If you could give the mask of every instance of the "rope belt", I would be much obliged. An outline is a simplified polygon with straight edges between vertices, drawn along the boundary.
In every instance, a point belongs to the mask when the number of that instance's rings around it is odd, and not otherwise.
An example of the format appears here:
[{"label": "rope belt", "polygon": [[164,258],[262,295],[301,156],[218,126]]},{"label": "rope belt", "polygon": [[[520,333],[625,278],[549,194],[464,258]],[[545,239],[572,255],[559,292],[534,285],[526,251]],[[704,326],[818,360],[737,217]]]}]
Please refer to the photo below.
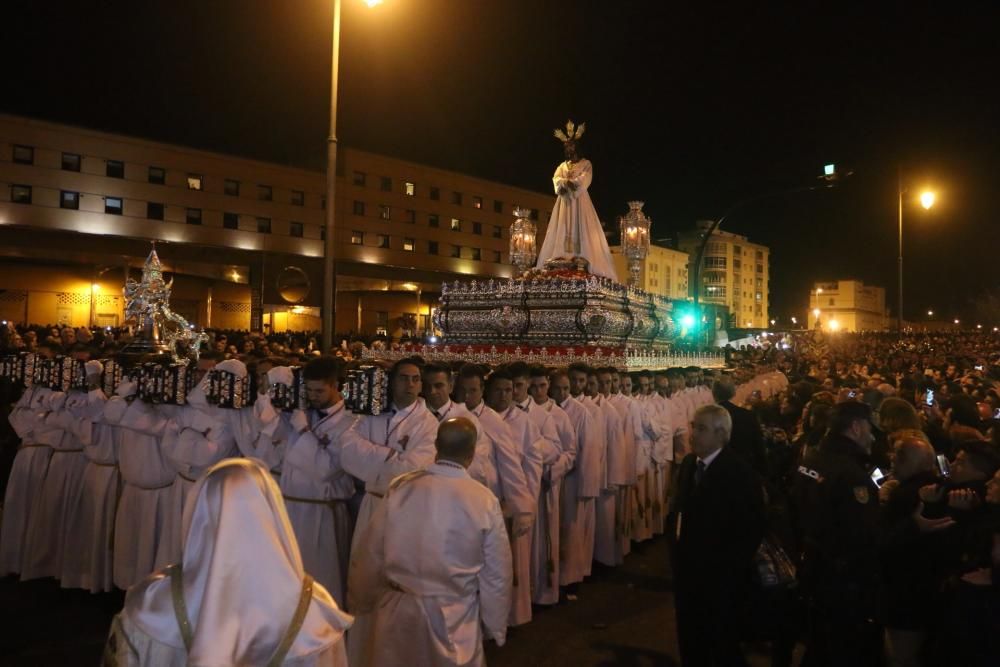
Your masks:
[{"label": "rope belt", "polygon": [[84,451],[83,447],[78,449],[53,449],[53,454],[62,453],[76,453]]},{"label": "rope belt", "polygon": [[91,460],[88,462],[99,467],[108,467],[117,468],[119,463],[101,463]]},{"label": "rope belt", "polygon": [[366,489],[365,493],[381,499],[384,498],[384,494],[372,491],[367,491]]},{"label": "rope belt", "polygon": [[283,494],[282,495],[285,501],[321,505],[326,505],[333,508],[340,504],[347,503],[348,499],[317,499],[296,497]]}]

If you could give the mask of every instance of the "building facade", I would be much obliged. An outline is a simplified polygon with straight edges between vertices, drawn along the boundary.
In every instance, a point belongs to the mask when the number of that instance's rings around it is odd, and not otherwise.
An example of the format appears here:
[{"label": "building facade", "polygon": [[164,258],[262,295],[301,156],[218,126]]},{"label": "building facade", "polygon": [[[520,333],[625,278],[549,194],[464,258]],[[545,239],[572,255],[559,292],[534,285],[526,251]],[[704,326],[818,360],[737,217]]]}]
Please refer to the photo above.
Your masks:
[{"label": "building facade", "polygon": [[889,328],[889,319],[885,304],[885,288],[865,285],[861,280],[840,280],[831,282],[816,282],[811,290],[808,312],[808,325],[810,329],[818,327],[826,331],[844,331],[848,332],[867,331],[881,331]]},{"label": "building facade", "polygon": [[[639,282],[637,286],[647,292],[673,299],[684,300],[688,298],[688,269],[689,257],[686,252],[651,244],[646,257],[640,264]],[[628,284],[630,277],[628,261],[622,254],[620,246],[611,246],[610,250],[619,282]]]},{"label": "building facade", "polygon": [[[0,311],[7,319],[26,323],[113,324],[122,321],[121,287],[129,271],[137,271],[155,240],[161,260],[174,278],[174,309],[200,326],[219,328],[263,328],[271,331],[320,329],[325,221],[325,173],[8,115],[0,115]],[[339,153],[337,180],[335,255],[337,272],[336,331],[370,333],[428,329],[431,310],[443,282],[460,279],[510,277],[514,270],[508,263],[509,229],[515,205],[530,209],[542,235],[554,197],[449,171],[348,148]]]},{"label": "building facade", "polygon": [[[737,328],[769,328],[769,247],[751,242],[744,236],[716,229],[706,246],[700,271],[700,286],[689,285],[691,290],[700,288],[699,301],[728,307],[730,315],[730,326]],[[695,258],[705,234],[711,225],[712,221],[698,221],[695,229],[679,234],[678,245],[680,250]]]}]

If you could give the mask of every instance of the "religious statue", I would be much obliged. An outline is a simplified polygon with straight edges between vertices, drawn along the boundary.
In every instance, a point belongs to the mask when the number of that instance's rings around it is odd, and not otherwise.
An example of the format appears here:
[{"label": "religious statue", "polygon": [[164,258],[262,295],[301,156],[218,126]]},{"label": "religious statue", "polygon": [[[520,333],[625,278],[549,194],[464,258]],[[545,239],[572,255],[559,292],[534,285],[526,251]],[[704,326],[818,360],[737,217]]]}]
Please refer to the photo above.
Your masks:
[{"label": "religious statue", "polygon": [[617,280],[612,257],[599,219],[588,193],[592,178],[591,161],[579,158],[576,145],[585,132],[585,123],[575,124],[568,120],[564,132],[561,128],[554,131],[554,136],[563,143],[566,160],[557,167],[553,177],[553,184],[557,198],[550,217],[543,244],[538,256],[536,267],[543,268],[586,266],[591,274]]},{"label": "religious statue", "polygon": [[166,282],[163,277],[162,266],[156,252],[155,243],[145,262],[140,281],[128,279],[123,290],[126,303],[124,319],[135,327],[135,340],[122,352],[168,353],[179,363],[183,357],[179,344],[184,344],[188,353],[197,360],[201,343],[208,340],[207,334],[196,330],[182,317],[171,310],[169,304],[173,280]]}]

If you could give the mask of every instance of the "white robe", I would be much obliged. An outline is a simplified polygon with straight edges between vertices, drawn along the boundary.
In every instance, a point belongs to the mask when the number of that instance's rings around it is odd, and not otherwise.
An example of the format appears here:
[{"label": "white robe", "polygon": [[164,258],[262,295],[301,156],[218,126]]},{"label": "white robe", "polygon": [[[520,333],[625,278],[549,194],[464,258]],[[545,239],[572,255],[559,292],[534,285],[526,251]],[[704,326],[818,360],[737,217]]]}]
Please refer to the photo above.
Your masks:
[{"label": "white robe", "polygon": [[151,405],[137,399],[128,402],[118,395],[109,399],[105,407],[104,422],[120,428],[119,469],[123,483],[115,520],[113,573],[115,586],[125,589],[141,581],[150,573],[169,563],[157,561],[158,546],[162,537],[176,472],[166,459],[160,447],[160,441],[168,423],[178,406],[162,405]]},{"label": "white robe", "polygon": [[296,410],[287,418],[290,434],[285,447],[279,483],[285,502],[290,522],[297,538],[305,569],[328,590],[340,607],[346,604],[346,585],[353,527],[347,503],[355,493],[354,479],[345,471],[341,460],[344,435],[355,423],[357,416],[345,409],[345,404],[341,401],[326,410],[326,415],[320,416],[313,410]]},{"label": "white robe", "polygon": [[377,638],[360,653],[351,655],[351,667],[374,667],[406,665],[425,667],[477,667],[485,664],[482,645],[483,633],[503,646],[506,636],[506,621],[511,600],[511,554],[500,506],[495,497],[471,478],[461,466],[437,463],[397,480],[375,512],[359,548],[368,557],[352,563],[350,586],[352,602],[361,613],[372,614]]},{"label": "white robe", "polygon": [[[599,219],[588,192],[592,179],[592,164],[584,158],[574,163],[564,162],[557,167],[553,177],[554,189],[557,195],[536,265],[542,269],[546,261],[554,258],[580,256],[589,260],[589,273],[618,281],[617,276],[607,241]],[[568,188],[568,182],[577,185],[575,190]],[[561,188],[565,189],[564,194],[558,194]]]},{"label": "white robe", "polygon": [[620,539],[623,528],[620,523],[622,513],[617,507],[619,503],[618,491],[627,480],[627,463],[626,458],[631,449],[626,442],[628,438],[622,418],[619,411],[606,396],[597,395],[591,402],[601,410],[605,429],[606,459],[600,496],[595,500],[596,526],[595,535],[594,560],[608,566],[617,566],[623,562],[624,556]]},{"label": "white robe", "polygon": [[570,419],[577,437],[577,454],[575,468],[564,478],[562,487],[560,531],[560,584],[564,586],[582,581],[590,570],[593,556],[595,520],[595,500],[600,494],[604,456],[604,433],[597,428],[597,420],[583,403],[569,396],[559,407],[563,409]]},{"label": "white robe", "polygon": [[24,564],[26,538],[32,512],[42,488],[52,452],[50,441],[60,437],[58,433],[46,432],[43,426],[43,414],[52,391],[46,388],[33,387],[25,390],[11,412],[9,420],[15,432],[21,440],[21,444],[15,456],[5,494],[0,536],[0,576],[12,573],[20,573]]},{"label": "white robe", "polygon": [[68,556],[62,560],[60,582],[64,588],[81,588],[94,592],[107,592],[113,589],[111,544],[120,479],[117,465],[120,435],[118,430],[103,423],[103,414],[107,399],[99,388],[88,392],[88,405],[83,417],[89,422],[91,431],[89,440],[84,443],[84,455],[87,461],[77,502],[70,505],[65,542],[63,549]]},{"label": "white robe", "polygon": [[532,545],[532,603],[544,605],[553,605],[559,602],[560,568],[560,511],[563,479],[574,467],[577,454],[577,435],[568,415],[549,398],[545,403],[532,405],[528,414],[544,413],[548,419],[543,426],[544,445],[543,456],[543,481],[539,496],[538,509]]}]

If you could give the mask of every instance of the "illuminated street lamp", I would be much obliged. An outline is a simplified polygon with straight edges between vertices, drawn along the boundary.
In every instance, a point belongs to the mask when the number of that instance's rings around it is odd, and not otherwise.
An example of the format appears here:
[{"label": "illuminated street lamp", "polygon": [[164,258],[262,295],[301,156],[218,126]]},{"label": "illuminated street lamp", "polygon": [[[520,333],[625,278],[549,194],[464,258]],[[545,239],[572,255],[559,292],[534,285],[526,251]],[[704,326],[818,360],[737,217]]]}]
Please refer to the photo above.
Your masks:
[{"label": "illuminated street lamp", "polygon": [[650,245],[650,231],[651,220],[643,213],[642,208],[645,202],[639,201],[628,201],[629,211],[619,218],[622,254],[628,260],[629,276],[629,286],[638,288],[642,261],[646,258]]},{"label": "illuminated street lamp", "polygon": [[522,275],[534,264],[537,257],[536,234],[536,226],[530,219],[530,210],[518,207],[513,212],[516,219],[511,225],[510,240],[510,260],[518,269]]},{"label": "illuminated street lamp", "polygon": [[[902,335],[903,309],[903,196],[905,192],[902,179],[902,169],[898,173],[898,188],[897,192],[898,198],[898,300],[897,323],[897,331]],[[925,189],[919,196],[920,205],[926,210],[930,209],[936,202],[936,193]]]},{"label": "illuminated street lamp", "polygon": [[927,313],[928,317],[933,317],[934,313],[934,311],[932,310],[928,310]]},{"label": "illuminated street lamp", "polygon": [[[329,132],[327,150],[326,196],[326,210],[324,252],[324,270],[322,312],[322,337],[323,353],[328,352],[332,346],[335,321],[336,297],[335,242],[335,217],[336,205],[335,200],[336,180],[337,144],[336,134],[338,90],[341,6],[341,0],[333,0],[333,23],[331,53],[331,81],[329,115]],[[382,0],[364,0],[366,5],[371,8],[381,4]]]},{"label": "illuminated street lamp", "polygon": [[835,332],[839,330],[840,326],[839,320],[834,319],[828,320],[828,326],[829,330]]}]

